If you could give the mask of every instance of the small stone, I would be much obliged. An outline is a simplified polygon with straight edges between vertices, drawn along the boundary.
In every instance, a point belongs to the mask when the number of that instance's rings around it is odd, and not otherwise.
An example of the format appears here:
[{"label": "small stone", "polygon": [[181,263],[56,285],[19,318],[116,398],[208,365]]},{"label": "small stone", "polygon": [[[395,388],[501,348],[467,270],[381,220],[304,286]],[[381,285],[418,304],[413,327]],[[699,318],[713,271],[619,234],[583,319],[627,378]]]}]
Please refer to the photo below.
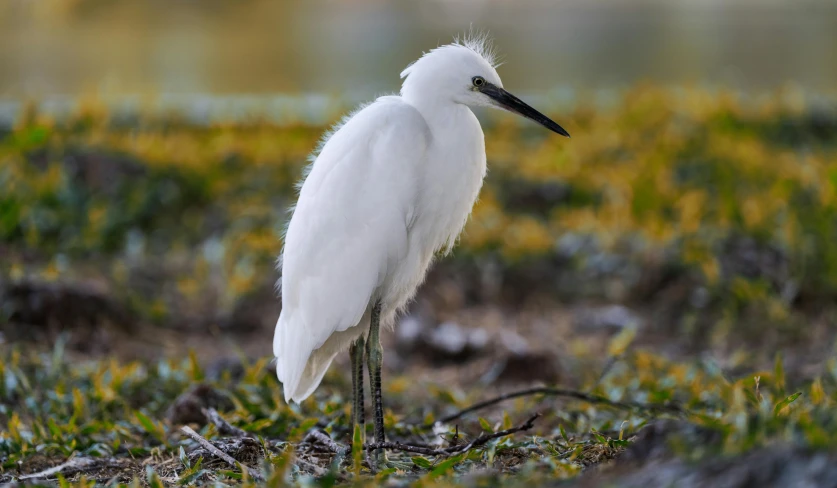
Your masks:
[{"label": "small stone", "polygon": [[420,340],[425,328],[423,321],[418,317],[410,315],[403,318],[395,329],[397,347],[410,349],[416,345]]},{"label": "small stone", "polygon": [[166,414],[169,421],[175,425],[183,425],[191,423],[195,423],[201,425],[205,425],[207,421],[206,417],[203,413],[203,409],[212,408],[221,411],[233,408],[232,401],[225,395],[217,391],[212,386],[202,383],[194,386],[179,396],[169,408]]},{"label": "small stone", "polygon": [[642,326],[642,319],[630,309],[621,305],[609,305],[609,306],[585,308],[577,312],[574,322],[576,330],[596,331],[601,330],[608,330],[617,332],[625,328]]},{"label": "small stone", "polygon": [[441,352],[452,356],[457,355],[463,352],[468,343],[468,338],[466,334],[460,326],[452,322],[446,322],[441,324],[431,332],[427,343]]}]

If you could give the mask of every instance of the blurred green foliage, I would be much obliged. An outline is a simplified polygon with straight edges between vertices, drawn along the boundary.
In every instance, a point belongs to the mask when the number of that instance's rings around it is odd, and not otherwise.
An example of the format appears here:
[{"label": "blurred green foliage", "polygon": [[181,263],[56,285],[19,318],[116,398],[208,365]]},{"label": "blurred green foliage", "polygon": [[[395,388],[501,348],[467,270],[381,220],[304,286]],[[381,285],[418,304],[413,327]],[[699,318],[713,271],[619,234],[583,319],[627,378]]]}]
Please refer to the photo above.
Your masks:
[{"label": "blurred green foliage", "polygon": [[[490,171],[480,199],[453,258],[463,260],[491,257],[507,269],[527,263],[564,260],[567,268],[620,277],[630,291],[649,269],[669,269],[689,277],[732,310],[754,302],[770,321],[786,320],[794,301],[832,296],[837,290],[837,115],[833,100],[810,100],[791,90],[760,98],[697,90],[665,90],[643,85],[630,91],[615,105],[605,109],[582,100],[572,112],[555,115],[575,135],[568,141],[502,115],[488,120],[485,129]],[[36,276],[54,278],[82,263],[98,263],[115,282],[125,281],[125,266],[142,261],[163,263],[181,270],[174,286],[185,298],[201,294],[210,274],[220,276],[228,303],[276,278],[271,266],[280,250],[282,230],[300,173],[324,127],[281,126],[259,121],[197,126],[177,117],[114,117],[94,101],[81,104],[74,115],[59,122],[39,114],[35,105],[31,105],[0,141],[0,241],[12,259],[1,262],[0,274],[13,278]]]}]

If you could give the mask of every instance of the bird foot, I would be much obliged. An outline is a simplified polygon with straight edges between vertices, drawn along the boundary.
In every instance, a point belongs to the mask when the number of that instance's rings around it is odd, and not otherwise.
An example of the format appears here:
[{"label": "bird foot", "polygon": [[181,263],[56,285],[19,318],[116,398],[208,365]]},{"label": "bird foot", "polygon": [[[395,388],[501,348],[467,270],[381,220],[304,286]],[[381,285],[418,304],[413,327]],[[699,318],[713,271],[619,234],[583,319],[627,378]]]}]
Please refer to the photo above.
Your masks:
[{"label": "bird foot", "polygon": [[392,467],[390,462],[386,454],[386,450],[382,448],[373,450],[370,454],[369,460],[372,465],[371,467],[375,472],[380,471]]}]

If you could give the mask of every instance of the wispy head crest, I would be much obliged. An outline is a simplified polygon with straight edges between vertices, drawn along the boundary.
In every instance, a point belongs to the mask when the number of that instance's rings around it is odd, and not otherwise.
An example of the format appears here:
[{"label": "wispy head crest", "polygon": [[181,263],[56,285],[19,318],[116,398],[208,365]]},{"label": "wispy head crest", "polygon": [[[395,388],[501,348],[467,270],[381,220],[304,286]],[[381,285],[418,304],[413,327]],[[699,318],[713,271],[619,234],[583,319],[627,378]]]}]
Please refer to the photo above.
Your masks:
[{"label": "wispy head crest", "polygon": [[400,77],[405,78],[411,73],[416,63],[430,54],[443,50],[452,46],[456,46],[463,47],[470,50],[480,56],[490,65],[495,69],[502,64],[497,53],[492,39],[487,31],[476,30],[472,27],[461,35],[456,35],[450,45],[446,45],[440,46],[428,52],[424,52],[422,58],[411,63],[401,72]]},{"label": "wispy head crest", "polygon": [[467,31],[461,35],[455,35],[453,44],[468,48],[478,54],[495,69],[502,64],[497,53],[496,47],[488,31],[474,29],[472,25]]}]

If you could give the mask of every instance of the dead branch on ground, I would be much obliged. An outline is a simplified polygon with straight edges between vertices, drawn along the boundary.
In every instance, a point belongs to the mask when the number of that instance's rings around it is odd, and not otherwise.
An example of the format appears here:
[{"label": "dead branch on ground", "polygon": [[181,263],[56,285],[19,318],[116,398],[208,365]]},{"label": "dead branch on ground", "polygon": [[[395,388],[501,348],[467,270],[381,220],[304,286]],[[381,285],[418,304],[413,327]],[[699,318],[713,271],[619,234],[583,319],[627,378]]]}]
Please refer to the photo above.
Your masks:
[{"label": "dead branch on ground", "polygon": [[209,441],[200,435],[188,426],[182,426],[180,430],[188,436],[197,442],[210,453],[226,462],[234,468],[239,468],[254,479],[259,480],[263,480],[262,476],[258,473],[250,470],[242,463],[237,462],[234,458],[219,449]]},{"label": "dead branch on ground", "polygon": [[638,402],[622,401],[614,401],[602,396],[569,389],[542,387],[538,387],[501,395],[497,397],[476,403],[453,414],[444,417],[423,427],[431,427],[437,423],[448,423],[475,411],[497,404],[510,399],[541,394],[547,396],[553,396],[571,398],[593,404],[602,405],[625,410],[641,410],[661,413],[684,414],[690,413],[683,407],[676,404],[647,404]]},{"label": "dead branch on ground", "polygon": [[366,450],[372,450],[380,448],[410,452],[427,455],[436,456],[448,456],[465,452],[483,445],[492,440],[523,431],[529,430],[534,426],[534,422],[541,414],[535,413],[523,423],[515,427],[489,434],[485,434],[481,435],[469,443],[456,445],[446,448],[432,448],[416,446],[395,442],[373,443],[366,446]]}]

